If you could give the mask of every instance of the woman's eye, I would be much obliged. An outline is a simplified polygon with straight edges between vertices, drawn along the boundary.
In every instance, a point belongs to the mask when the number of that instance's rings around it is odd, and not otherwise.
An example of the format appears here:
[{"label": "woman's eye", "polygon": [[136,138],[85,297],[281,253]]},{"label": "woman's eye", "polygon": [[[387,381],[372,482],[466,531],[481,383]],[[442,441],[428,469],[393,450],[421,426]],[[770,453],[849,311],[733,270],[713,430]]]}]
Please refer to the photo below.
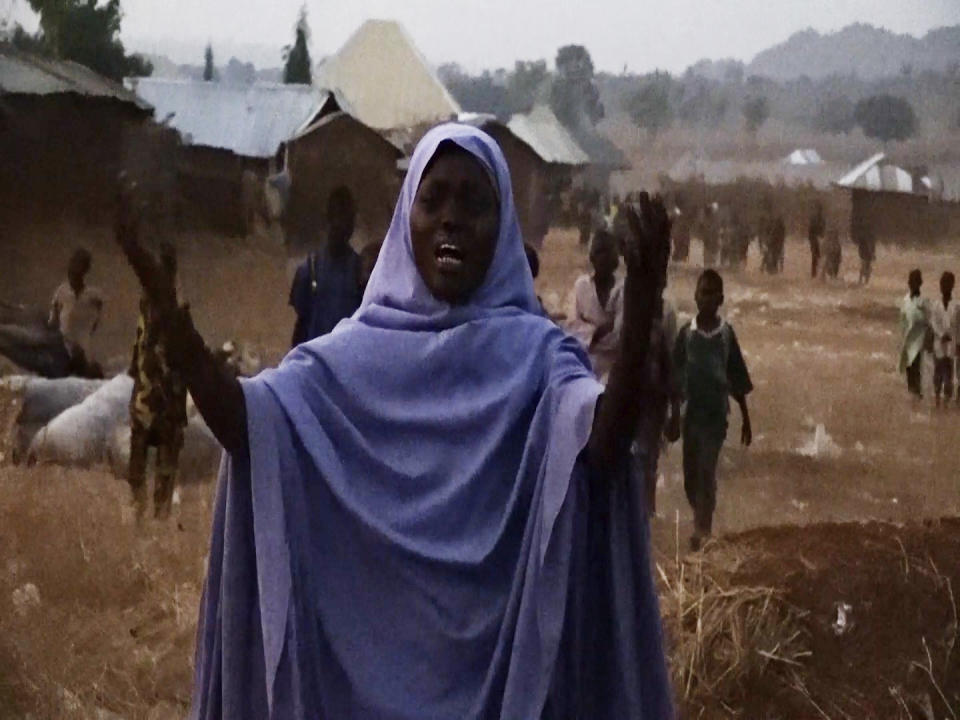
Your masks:
[{"label": "woman's eye", "polygon": [[437,208],[440,202],[439,194],[435,191],[426,191],[428,192],[421,193],[419,197],[419,201],[421,205],[429,210],[432,210]]}]

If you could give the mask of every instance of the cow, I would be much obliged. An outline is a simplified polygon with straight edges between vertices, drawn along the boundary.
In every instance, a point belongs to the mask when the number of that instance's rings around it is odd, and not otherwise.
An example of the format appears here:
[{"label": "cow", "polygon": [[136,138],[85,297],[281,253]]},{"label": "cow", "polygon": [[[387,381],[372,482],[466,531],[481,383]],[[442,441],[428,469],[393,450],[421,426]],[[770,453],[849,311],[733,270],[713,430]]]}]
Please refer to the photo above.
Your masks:
[{"label": "cow", "polygon": [[12,462],[18,464],[25,459],[27,451],[37,432],[62,412],[78,404],[101,387],[105,381],[76,378],[49,379],[33,377],[15,376],[4,379],[4,385],[20,393],[21,397],[20,409],[14,421],[12,443]]}]

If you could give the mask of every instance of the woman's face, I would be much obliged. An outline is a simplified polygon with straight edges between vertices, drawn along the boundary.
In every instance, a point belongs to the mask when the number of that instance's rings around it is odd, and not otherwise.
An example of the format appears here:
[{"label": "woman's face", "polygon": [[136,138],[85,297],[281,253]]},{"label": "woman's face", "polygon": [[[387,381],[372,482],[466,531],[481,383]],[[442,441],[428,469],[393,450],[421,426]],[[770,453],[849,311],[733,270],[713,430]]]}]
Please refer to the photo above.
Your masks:
[{"label": "woman's face", "polygon": [[428,166],[417,190],[410,216],[411,236],[415,263],[424,283],[437,299],[453,304],[464,304],[482,284],[494,257],[499,227],[499,208],[496,194],[487,174],[477,160],[466,151],[444,145]]}]

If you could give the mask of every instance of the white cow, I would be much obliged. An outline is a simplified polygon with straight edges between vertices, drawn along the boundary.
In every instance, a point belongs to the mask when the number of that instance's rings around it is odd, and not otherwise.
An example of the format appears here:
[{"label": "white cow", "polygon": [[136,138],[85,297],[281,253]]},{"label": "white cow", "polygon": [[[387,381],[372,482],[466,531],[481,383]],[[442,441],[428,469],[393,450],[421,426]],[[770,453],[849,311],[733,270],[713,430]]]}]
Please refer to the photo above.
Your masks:
[{"label": "white cow", "polygon": [[[61,406],[71,399],[77,400],[57,414],[38,430],[34,429],[25,454],[28,463],[48,463],[80,467],[90,467],[104,462],[118,478],[126,479],[128,474],[130,445],[129,403],[134,381],[128,375],[119,375],[109,381],[80,381],[73,379],[47,381],[36,387],[37,379],[27,381],[31,412],[22,418],[39,418],[54,411],[54,398]],[[214,477],[223,450],[192,405],[188,401],[188,422],[179,461],[179,480],[186,482],[207,480]],[[31,426],[21,426],[19,417],[17,433],[27,438]],[[79,387],[80,382],[95,383],[94,387]],[[38,403],[40,397],[46,403]]]},{"label": "white cow", "polygon": [[104,460],[107,440],[118,425],[129,421],[129,403],[133,386],[133,379],[123,373],[104,383],[100,388],[77,404],[60,413],[36,433],[27,451],[27,463],[51,463],[71,466],[88,467]]},{"label": "white cow", "polygon": [[64,378],[54,380],[29,376],[14,376],[3,379],[3,384],[8,388],[21,394],[21,408],[17,416],[13,427],[12,450],[12,459],[15,465],[22,461],[36,433],[51,420],[67,409],[76,405],[100,388],[107,381],[76,378]]}]

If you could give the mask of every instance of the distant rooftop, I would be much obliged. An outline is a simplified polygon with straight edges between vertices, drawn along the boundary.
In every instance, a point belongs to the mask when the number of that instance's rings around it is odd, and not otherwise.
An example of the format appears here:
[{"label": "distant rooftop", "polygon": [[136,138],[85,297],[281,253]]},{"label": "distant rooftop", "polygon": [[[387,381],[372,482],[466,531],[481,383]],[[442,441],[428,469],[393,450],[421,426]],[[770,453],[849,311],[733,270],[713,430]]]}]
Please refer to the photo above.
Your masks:
[{"label": "distant rooftop", "polygon": [[245,157],[270,158],[276,153],[279,146],[315,120],[331,99],[336,102],[331,93],[309,85],[263,83],[246,86],[227,85],[216,82],[152,78],[132,78],[127,80],[128,87],[154,106],[157,121],[169,120],[169,124],[180,132],[186,144],[225,149]]},{"label": "distant rooftop", "polygon": [[542,105],[536,107],[528,113],[514,115],[507,124],[508,128],[519,138],[533,149],[545,162],[577,166],[589,164],[590,158],[577,143],[548,107]]},{"label": "distant rooftop", "polygon": [[18,51],[8,46],[0,44],[0,93],[14,95],[37,95],[72,94],[113,99],[136,106],[139,110],[149,111],[153,107],[120,84],[102,76],[87,67],[71,61],[56,60]]}]

